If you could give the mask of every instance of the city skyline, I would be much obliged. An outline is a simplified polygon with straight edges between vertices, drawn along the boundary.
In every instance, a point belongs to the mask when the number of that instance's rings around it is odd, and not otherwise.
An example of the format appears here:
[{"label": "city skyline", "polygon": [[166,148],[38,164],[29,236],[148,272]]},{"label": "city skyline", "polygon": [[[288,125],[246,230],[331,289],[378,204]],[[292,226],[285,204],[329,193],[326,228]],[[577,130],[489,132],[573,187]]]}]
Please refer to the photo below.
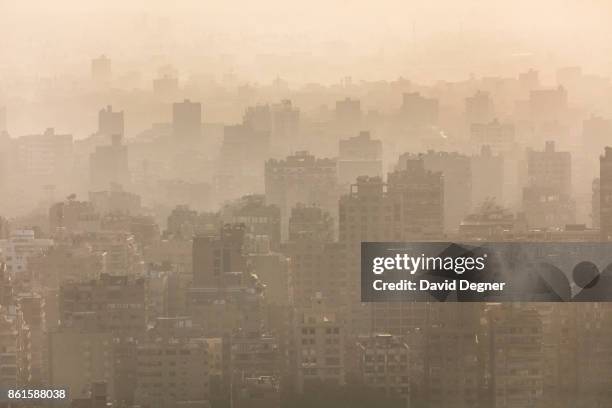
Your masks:
[{"label": "city skyline", "polygon": [[[53,1],[1,2],[0,117],[0,406],[14,406],[19,398],[31,406],[83,407],[152,408],[450,408],[591,408],[612,403],[612,304],[610,298],[612,255],[605,249],[612,239],[612,69],[609,24],[612,6],[603,0],[583,4],[553,1],[369,1],[293,2],[110,1],[99,3]],[[416,279],[424,269],[432,283],[412,298],[396,283],[408,281],[390,253],[405,248],[404,260],[412,259]],[[384,296],[367,297],[372,272],[378,280],[372,291],[396,290]]]}]

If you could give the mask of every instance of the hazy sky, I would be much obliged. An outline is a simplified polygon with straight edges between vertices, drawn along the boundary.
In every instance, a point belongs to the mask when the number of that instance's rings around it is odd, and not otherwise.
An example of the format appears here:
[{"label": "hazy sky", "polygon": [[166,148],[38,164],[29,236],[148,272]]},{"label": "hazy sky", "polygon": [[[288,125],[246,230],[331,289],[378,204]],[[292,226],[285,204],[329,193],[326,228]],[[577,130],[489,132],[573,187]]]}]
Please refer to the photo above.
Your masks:
[{"label": "hazy sky", "polygon": [[[454,62],[481,61],[480,52],[488,58],[519,53],[548,53],[563,61],[579,63],[586,55],[593,70],[605,74],[610,66],[612,2],[605,0],[584,1],[522,0],[436,0],[420,1],[398,0],[364,0],[342,1],[318,0],[299,1],[277,0],[240,1],[180,0],[107,0],[98,2],[77,0],[0,0],[2,72],[49,74],[69,72],[94,56],[104,53],[111,55],[116,66],[142,63],[156,53],[170,56],[179,63],[199,55],[230,54],[239,60],[259,54],[311,54],[341,61],[347,57],[384,53],[386,60],[380,64],[396,64],[395,58],[413,53],[421,60]],[[414,40],[422,48],[420,54],[415,51]]]}]

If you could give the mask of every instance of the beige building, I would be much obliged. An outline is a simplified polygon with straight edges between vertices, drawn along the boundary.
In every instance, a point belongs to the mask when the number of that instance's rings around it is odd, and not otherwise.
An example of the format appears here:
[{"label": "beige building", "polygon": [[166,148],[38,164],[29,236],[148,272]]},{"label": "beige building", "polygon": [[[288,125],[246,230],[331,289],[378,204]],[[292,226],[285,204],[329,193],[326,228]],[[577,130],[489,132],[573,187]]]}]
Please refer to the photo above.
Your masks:
[{"label": "beige building", "polygon": [[142,341],[137,347],[137,385],[135,391],[135,404],[152,408],[170,408],[185,404],[194,404],[200,407],[207,406],[209,397],[209,364],[208,341],[203,338],[190,338],[186,339],[168,338],[159,338]]},{"label": "beige building", "polygon": [[337,163],[335,159],[329,159],[317,158],[306,151],[299,151],[283,160],[269,159],[265,165],[265,193],[267,203],[277,205],[281,211],[281,235],[285,240],[287,236],[287,228],[290,211],[298,202],[308,205],[316,204],[333,216],[337,210],[338,189],[337,184]]},{"label": "beige building", "polygon": [[113,364],[113,336],[109,333],[105,333],[76,330],[63,330],[56,332],[49,333],[49,384],[60,385],[69,390],[69,398],[74,399],[87,397],[92,383],[102,381],[108,384],[110,397],[114,395],[113,384],[114,373]]},{"label": "beige building", "polygon": [[400,337],[387,334],[377,334],[366,338],[360,338],[357,345],[359,356],[359,369],[360,379],[365,385],[383,390],[388,397],[401,397],[408,405],[410,401],[412,375],[410,361],[410,350],[408,344]]},{"label": "beige building", "polygon": [[131,279],[126,276],[114,276],[102,274],[99,279],[81,283],[71,282],[64,284],[60,289],[59,302],[60,322],[63,327],[93,327],[98,331],[107,331],[124,334],[144,332],[145,326],[145,283],[143,278]]},{"label": "beige building", "polygon": [[489,325],[490,359],[491,384],[490,388],[494,407],[499,408],[520,408],[530,406],[536,406],[543,396],[544,384],[544,368],[547,363],[544,357],[542,322],[537,310],[532,307],[524,305],[505,304],[491,309],[488,316]]},{"label": "beige building", "polygon": [[344,353],[345,337],[344,326],[341,321],[337,320],[335,315],[324,308],[319,299],[315,301],[312,309],[303,309],[299,311],[294,322],[295,369],[296,388],[299,393],[315,391],[318,384],[325,383],[336,385],[345,385],[345,360]]}]

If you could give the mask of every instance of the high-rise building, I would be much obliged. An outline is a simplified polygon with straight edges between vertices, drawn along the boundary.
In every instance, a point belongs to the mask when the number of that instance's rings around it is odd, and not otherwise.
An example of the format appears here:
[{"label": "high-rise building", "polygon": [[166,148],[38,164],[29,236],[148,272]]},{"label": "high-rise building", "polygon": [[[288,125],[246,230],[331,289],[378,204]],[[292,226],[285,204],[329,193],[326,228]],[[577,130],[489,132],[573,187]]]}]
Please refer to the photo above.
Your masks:
[{"label": "high-rise building", "polygon": [[345,98],[344,100],[340,100],[336,102],[334,114],[335,123],[342,135],[353,133],[361,129],[362,123],[362,115],[361,104],[358,99]]},{"label": "high-rise building", "polygon": [[[294,342],[296,350],[295,372],[296,388],[299,393],[306,392],[316,392],[317,387],[322,383],[333,385],[342,385],[346,383],[345,372],[345,333],[343,323],[323,305],[316,305],[309,309],[301,309],[298,313],[294,322]],[[320,299],[315,299],[314,302],[320,302]]]},{"label": "high-rise building", "polygon": [[90,384],[89,391],[86,396],[81,396],[81,397],[72,399],[70,404],[71,408],[103,408],[107,406],[109,402],[109,387],[106,381],[95,381]]},{"label": "high-rise building", "polygon": [[207,406],[209,397],[210,378],[209,367],[208,342],[203,338],[166,338],[162,337],[139,342],[136,349],[136,387],[134,391],[134,400],[137,405],[158,408],[171,407],[192,404],[196,406]]},{"label": "high-rise building", "polygon": [[104,55],[101,55],[100,57],[92,59],[91,64],[91,76],[93,80],[99,83],[106,84],[111,80],[112,73],[111,68],[111,59]]},{"label": "high-rise building", "polygon": [[109,386],[109,395],[112,400],[114,396],[113,383],[114,371],[113,335],[108,332],[95,332],[85,329],[64,329],[49,333],[49,384],[60,384],[68,390],[68,400],[90,397],[90,387],[92,382],[101,381],[106,382]]},{"label": "high-rise building", "polygon": [[0,106],[0,134],[7,131],[7,112],[6,107],[2,106]]},{"label": "high-rise building", "polygon": [[334,307],[346,305],[349,295],[349,290],[353,288],[347,280],[346,246],[341,243],[331,243],[317,240],[312,237],[288,242],[283,246],[283,253],[292,259],[291,266],[289,292],[292,303],[297,307],[307,307],[318,293],[322,295],[327,299],[327,304]]},{"label": "high-rise building", "polygon": [[592,183],[591,208],[591,225],[593,229],[600,229],[601,225],[600,210],[601,201],[600,182],[600,178],[595,178]]},{"label": "high-rise building", "polygon": [[[393,201],[388,192],[389,186],[384,183],[380,177],[372,177],[362,176],[357,178],[356,183],[351,185],[350,193],[341,197],[339,203],[339,241],[344,242],[358,243],[364,241],[391,240],[392,235],[396,240],[400,240],[402,226],[400,221],[402,217],[402,207],[394,208]],[[389,174],[389,180],[393,182],[395,187],[400,187],[397,181],[399,174],[393,175]],[[395,197],[400,197],[397,193]]]},{"label": "high-rise building", "polygon": [[340,140],[339,145],[338,172],[338,179],[340,183],[354,183],[358,176],[382,177],[382,141],[372,139],[369,132],[363,131],[358,135],[345,140]]},{"label": "high-rise building", "polygon": [[343,196],[340,201],[339,231],[341,241],[353,242],[385,240],[393,240],[397,241],[441,236],[444,216],[443,210],[445,195],[443,188],[443,177],[441,173],[425,170],[423,160],[416,158],[404,159],[403,167],[389,174],[386,185],[380,178],[359,177],[356,184],[352,185],[350,194]]},{"label": "high-rise building", "polygon": [[[578,377],[579,369],[576,363],[579,359],[586,367],[593,363],[578,357],[578,340],[584,334],[590,335],[587,330],[579,333],[579,325],[577,321],[577,310],[585,308],[589,314],[589,307],[584,307],[584,304],[552,303],[534,303],[530,305],[538,312],[538,316],[541,322],[541,330],[542,334],[541,347],[542,357],[534,356],[541,361],[543,357],[544,364],[542,365],[543,395],[542,401],[545,406],[556,406],[566,408],[574,406],[582,399],[578,392]],[[533,327],[533,333],[521,330],[525,339],[537,339],[537,331],[538,322],[531,316],[525,319],[524,325]],[[527,304],[522,308],[529,308]],[[589,344],[590,340],[585,343]]]},{"label": "high-rise building", "polygon": [[284,156],[292,152],[301,148],[299,138],[300,110],[294,106],[290,100],[282,100],[280,103],[272,105],[271,110],[272,122],[271,146],[276,156]]},{"label": "high-rise building", "polygon": [[468,125],[476,123],[488,123],[493,119],[495,115],[493,102],[488,92],[477,91],[476,94],[465,99],[465,114]]},{"label": "high-rise building", "polygon": [[592,155],[601,151],[604,147],[612,142],[612,121],[599,116],[593,116],[592,116],[584,120],[582,126],[582,139],[584,147],[586,153]]},{"label": "high-rise building", "polygon": [[510,211],[498,204],[492,199],[487,199],[480,204],[474,213],[468,215],[460,224],[459,231],[461,238],[467,241],[471,240],[501,239],[506,235],[510,236],[517,231],[526,232],[526,224],[522,218],[520,219],[514,216]]},{"label": "high-rise building", "polygon": [[530,406],[537,406],[542,399],[544,387],[544,368],[547,363],[543,348],[543,331],[541,318],[533,307],[516,304],[503,304],[489,310],[488,322],[489,326],[489,340],[490,348],[489,352],[491,377],[490,394],[493,399],[491,406],[503,408],[516,408]]},{"label": "high-rise building", "polygon": [[471,162],[470,157],[454,152],[453,153],[428,151],[426,154],[422,154],[417,157],[410,154],[404,154],[400,156],[398,164],[398,169],[400,169],[409,161],[416,163],[421,159],[425,170],[435,172],[442,173],[443,177],[444,193],[444,228],[445,232],[455,232],[458,230],[460,223],[472,208],[472,183]]},{"label": "high-rise building", "polygon": [[514,150],[515,146],[515,125],[508,123],[500,123],[496,118],[495,120],[485,123],[475,123],[471,124],[471,141],[473,148],[477,151],[484,145],[489,145],[494,153],[505,153]]},{"label": "high-rise building", "polygon": [[[258,131],[251,128],[245,124],[236,124],[238,125],[224,126],[224,132],[223,139],[218,159],[217,170],[221,174],[234,177],[242,183],[236,186],[243,189],[245,184],[250,186],[250,191],[260,191],[263,189],[264,175],[264,163],[270,156],[271,147],[270,140],[270,133],[266,131]],[[223,184],[222,189],[224,190],[228,187]]]},{"label": "high-rise building", "polygon": [[196,236],[193,240],[193,273],[194,277],[193,281],[194,287],[223,287],[230,275],[235,272],[246,272],[246,261],[243,253],[243,249],[246,227],[242,224],[225,224],[221,230],[219,235],[215,236]]},{"label": "high-rise building", "polygon": [[[99,253],[95,253],[89,245],[73,243],[75,244],[59,243],[30,258],[28,263],[28,267],[34,279],[46,288],[57,290],[65,281],[90,281],[98,276],[102,270],[103,255]],[[47,323],[57,325],[57,322],[49,322]]]},{"label": "high-rise building", "polygon": [[179,88],[178,78],[168,75],[164,75],[160,77],[153,80],[153,91],[155,95],[161,98],[173,98],[178,94]]},{"label": "high-rise building", "polygon": [[225,204],[221,211],[221,218],[224,224],[245,224],[247,233],[256,236],[268,236],[271,247],[275,249],[280,245],[281,225],[280,209],[276,206],[266,204],[264,195],[249,195]]},{"label": "high-rise building", "polygon": [[278,340],[275,336],[263,334],[259,335],[250,335],[238,334],[231,337],[230,354],[230,367],[234,382],[240,382],[240,378],[250,378],[262,376],[279,377],[281,373],[284,361]]},{"label": "high-rise building", "polygon": [[529,228],[560,228],[575,222],[575,204],[571,196],[572,192],[571,179],[571,156],[569,152],[560,152],[555,150],[555,143],[550,141],[546,143],[544,151],[539,152],[531,150],[527,151],[527,168],[528,184],[523,190],[523,208]]},{"label": "high-rise building", "polygon": [[249,253],[248,259],[253,271],[266,287],[265,294],[266,303],[269,305],[288,306],[289,302],[289,284],[291,267],[290,259],[284,254],[268,251],[262,251]]},{"label": "high-rise building", "polygon": [[279,408],[281,405],[279,378],[268,376],[260,376],[258,377],[247,377],[238,385],[234,385],[237,389],[237,394],[233,400],[235,408]]},{"label": "high-rise building", "polygon": [[361,104],[359,100],[349,98],[345,98],[344,100],[337,101],[335,106],[335,117],[337,121],[344,122],[359,124],[361,117]]},{"label": "high-rise building", "polygon": [[8,220],[4,217],[0,217],[0,239],[6,239],[9,237],[10,233],[10,225]]},{"label": "high-rise building", "polygon": [[345,303],[347,294],[344,244],[333,243],[334,231],[333,220],[328,213],[315,206],[296,205],[292,210],[289,222],[289,240],[282,245],[282,253],[291,259],[289,293],[293,306],[304,307],[310,304],[313,297],[317,294],[322,294],[329,304],[338,305]]},{"label": "high-rise building", "polygon": [[439,239],[443,235],[444,205],[444,181],[441,173],[425,170],[423,160],[418,158],[410,158],[404,161],[404,167],[389,174],[386,185],[380,178],[359,177],[349,193],[340,199],[339,210],[339,241],[345,244],[344,254],[346,273],[349,311],[348,330],[352,333],[362,333],[381,332],[402,335],[416,327],[421,314],[410,303],[396,302],[392,304],[382,302],[364,306],[360,301],[360,288],[359,283],[361,242],[374,241],[382,242]]},{"label": "high-rise building", "polygon": [[259,281],[256,276],[242,272],[228,274],[233,282],[226,282],[224,287],[189,287],[186,294],[186,313],[193,318],[194,322],[200,326],[207,335],[218,337],[229,336],[233,333],[241,331],[247,334],[252,334],[260,332],[264,319],[263,312],[264,288]]},{"label": "high-rise building", "polygon": [[98,118],[98,129],[97,133],[103,135],[111,137],[115,135],[118,135],[122,137],[125,135],[124,116],[124,111],[113,111],[112,105],[108,105],[107,107],[99,111]]},{"label": "high-rise building", "polygon": [[488,145],[482,146],[480,155],[473,155],[471,159],[472,191],[471,202],[474,207],[480,206],[484,201],[492,199],[499,203],[504,203],[504,188],[505,184],[504,173],[504,157],[500,154],[493,154],[492,150]]},{"label": "high-rise building", "polygon": [[552,89],[542,89],[532,90],[530,93],[529,105],[531,118],[534,122],[547,122],[562,121],[566,119],[568,108],[568,98],[566,89],[562,86]]},{"label": "high-rise building", "polygon": [[423,374],[411,370],[411,350],[402,337],[385,334],[376,334],[366,337],[362,337],[357,340],[358,365],[360,382],[365,385],[383,391],[386,396],[393,398],[399,398],[405,401],[406,406],[410,405],[411,393],[411,385],[419,380],[415,376]]},{"label": "high-rise building", "polygon": [[95,211],[103,215],[110,213],[130,214],[135,215],[140,213],[141,207],[141,197],[137,194],[126,191],[119,185],[113,183],[110,190],[106,189],[102,191],[89,191],[89,202],[92,204]]},{"label": "high-rise building", "polygon": [[99,223],[99,217],[95,212],[92,204],[85,201],[78,201],[70,198],[65,201],[59,202],[52,205],[49,210],[49,228],[52,233],[59,231],[86,231],[91,223]]},{"label": "high-rise building", "polygon": [[609,240],[612,236],[612,147],[606,147],[604,154],[600,158],[599,196],[599,215],[601,235],[604,240]]},{"label": "high-rise building", "polygon": [[16,167],[14,170],[23,177],[30,177],[41,183],[56,183],[60,180],[64,181],[69,180],[72,169],[73,137],[67,134],[56,134],[54,128],[47,128],[43,134],[22,136],[16,139]]},{"label": "high-rise building", "polygon": [[243,124],[247,126],[257,132],[264,132],[271,133],[273,128],[272,115],[271,110],[269,105],[256,105],[248,107],[243,116]]},{"label": "high-rise building", "polygon": [[103,231],[91,234],[88,234],[85,242],[92,246],[94,252],[102,255],[102,274],[108,274],[114,276],[132,275],[142,270],[141,257],[138,250],[135,238],[131,232],[121,231]]},{"label": "high-rise building", "polygon": [[202,108],[200,102],[192,102],[188,99],[186,99],[182,102],[173,103],[173,110],[172,125],[174,137],[179,141],[191,143],[200,141],[202,134]]},{"label": "high-rise building", "polygon": [[0,384],[5,388],[16,387],[20,381],[19,374],[18,353],[19,349],[18,340],[18,332],[16,328],[16,324],[15,319],[10,319],[5,309],[0,317]]},{"label": "high-rise building", "polygon": [[338,193],[337,180],[337,164],[335,159],[319,159],[305,151],[300,151],[294,155],[288,156],[286,160],[278,160],[272,159],[267,161],[265,167],[265,191],[267,203],[277,205],[281,211],[282,237],[286,237],[288,220],[290,211],[296,204],[301,203],[308,205],[317,204],[324,210],[329,212],[332,216],[336,214]]},{"label": "high-rise building", "polygon": [[190,239],[195,235],[213,235],[218,232],[222,224],[220,215],[216,213],[198,213],[198,211],[190,209],[190,207],[185,205],[179,205],[174,208],[167,219],[167,233],[178,239]]},{"label": "high-rise building", "polygon": [[47,367],[46,363],[47,345],[45,339],[45,332],[46,328],[44,300],[40,295],[31,293],[17,295],[18,311],[17,315],[18,319],[17,325],[19,340],[19,351],[18,356],[21,369],[20,378],[25,383],[35,385],[41,385],[46,383],[47,375]]},{"label": "high-rise building", "polygon": [[37,238],[33,230],[15,230],[10,233],[9,239],[0,239],[0,258],[6,267],[6,270],[10,275],[24,273],[28,271],[28,261],[30,258],[40,254],[46,249],[53,245],[53,240],[45,238]]},{"label": "high-rise building", "polygon": [[425,333],[423,397],[431,407],[460,407],[467,408],[490,405],[482,405],[484,387],[485,369],[482,359],[484,344],[480,341],[483,337],[483,330],[481,326],[482,303],[458,303],[453,305],[438,303],[427,304],[428,310],[423,324]]},{"label": "high-rise building", "polygon": [[555,189],[564,194],[571,194],[571,156],[570,152],[565,152],[557,151],[555,145],[555,141],[547,141],[543,151],[539,151],[529,150],[527,154],[528,164],[528,181],[531,187],[550,187]]},{"label": "high-rise building", "polygon": [[90,181],[92,190],[104,190],[109,188],[114,184],[124,187],[128,187],[130,180],[128,166],[128,150],[127,146],[121,143],[121,136],[118,134],[114,134],[110,145],[96,147],[95,151],[90,156]]},{"label": "high-rise building", "polygon": [[305,239],[309,239],[320,242],[329,242],[333,241],[334,235],[334,220],[329,214],[317,206],[308,206],[299,204],[291,209],[291,215],[289,221],[289,241],[294,242]]},{"label": "high-rise building", "polygon": [[99,279],[86,282],[66,282],[60,287],[59,302],[60,321],[62,327],[71,328],[85,328],[89,330],[100,332],[112,332],[116,334],[126,335],[140,333],[145,330],[145,290],[144,279],[139,278],[133,279],[126,276],[113,276],[101,273]]},{"label": "high-rise building", "polygon": [[209,335],[226,336],[240,329],[244,334],[260,332],[262,323],[262,302],[264,298],[264,288],[256,275],[250,273],[244,249],[246,227],[242,224],[226,224],[217,236],[196,236],[193,241],[193,282],[187,293],[187,312]]},{"label": "high-rise building", "polygon": [[[575,371],[575,377],[578,383],[574,393],[564,393],[567,399],[573,399],[577,400],[572,406],[577,406],[580,402],[586,406],[606,406],[612,404],[612,347],[609,342],[602,340],[612,337],[612,328],[609,322],[609,316],[612,311],[611,304],[606,302],[582,302],[576,310],[576,356],[572,367]],[[574,373],[570,372],[565,375]]]},{"label": "high-rise building", "polygon": [[433,126],[438,124],[439,108],[439,101],[436,99],[424,97],[418,92],[403,93],[403,100],[400,112],[401,119],[409,125],[418,127],[425,126]]}]

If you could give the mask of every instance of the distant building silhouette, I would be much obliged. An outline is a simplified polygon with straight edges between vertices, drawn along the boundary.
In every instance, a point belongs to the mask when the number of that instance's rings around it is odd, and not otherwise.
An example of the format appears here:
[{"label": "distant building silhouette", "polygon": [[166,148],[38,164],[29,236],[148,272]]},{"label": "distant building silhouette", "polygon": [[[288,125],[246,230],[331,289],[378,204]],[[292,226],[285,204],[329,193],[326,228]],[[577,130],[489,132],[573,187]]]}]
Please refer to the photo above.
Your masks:
[{"label": "distant building silhouette", "polygon": [[257,105],[248,107],[243,117],[243,124],[247,126],[251,129],[257,132],[265,132],[272,133],[272,115],[271,110],[269,105]]},{"label": "distant building silhouette", "polygon": [[568,107],[568,97],[566,89],[560,85],[559,87],[551,89],[542,89],[532,90],[530,93],[529,104],[531,119],[536,122],[543,122],[562,121],[566,119]]},{"label": "distant building silhouette", "polygon": [[310,239],[317,242],[332,242],[334,237],[334,220],[329,214],[317,206],[307,206],[299,203],[291,209],[291,215],[289,221],[289,241],[293,242],[305,239]]},{"label": "distant building silhouette", "polygon": [[201,139],[202,123],[202,108],[200,102],[192,102],[186,98],[183,102],[173,103],[173,109],[172,124],[174,136],[179,144],[183,142],[192,143],[197,142]]},{"label": "distant building silhouette", "polygon": [[2,106],[1,108],[0,106],[0,133],[7,131],[7,112],[6,107]]},{"label": "distant building silhouette", "polygon": [[600,207],[601,203],[600,178],[595,178],[592,183],[591,208],[591,220],[593,229],[600,229],[601,225],[601,220]]},{"label": "distant building silhouette", "polygon": [[338,316],[319,299],[312,299],[313,306],[298,310],[293,325],[293,331],[296,342],[296,353],[295,370],[297,375],[295,385],[298,392],[315,392],[323,384],[339,386],[345,384],[345,328]]},{"label": "distant building silhouette", "polygon": [[371,138],[370,133],[366,131],[361,131],[359,135],[344,140],[340,140],[339,145],[338,172],[338,179],[340,183],[353,183],[358,176],[382,177],[382,142]]},{"label": "distant building silhouette", "polygon": [[168,75],[164,75],[161,77],[153,80],[153,91],[155,95],[161,98],[170,98],[174,97],[178,94],[179,88],[178,78]]},{"label": "distant building silhouette", "polygon": [[495,117],[494,104],[488,92],[477,91],[476,94],[465,99],[465,112],[468,125],[476,123],[488,123]]},{"label": "distant building silhouette", "polygon": [[116,184],[126,188],[130,185],[130,178],[128,166],[128,150],[127,146],[121,143],[121,135],[117,134],[112,134],[112,143],[108,145],[96,147],[95,151],[90,156],[90,188],[93,190],[104,190],[109,188],[112,184]]},{"label": "distant building silhouette", "polygon": [[22,136],[16,139],[16,161],[17,169],[21,176],[29,177],[33,177],[40,182],[57,182],[60,180],[64,181],[69,178],[69,175],[72,169],[71,157],[73,152],[73,139],[72,135],[64,134],[56,134],[54,128],[47,128],[43,134]]},{"label": "distant building silhouette", "polygon": [[515,148],[515,125],[508,123],[501,123],[496,119],[486,123],[473,123],[470,128],[471,143],[474,145],[471,147],[477,151],[484,145],[489,145],[494,153],[509,152]]},{"label": "distant building silhouette", "polygon": [[285,155],[301,147],[299,144],[299,134],[300,110],[294,107],[291,100],[282,100],[280,103],[272,105],[272,137],[271,142],[272,148],[276,150],[276,154]]},{"label": "distant building silhouette", "polygon": [[528,92],[532,90],[540,87],[539,72],[533,69],[529,69],[528,71],[520,73],[518,79],[520,85],[523,90]]},{"label": "distant building silhouette", "polygon": [[323,159],[317,158],[306,151],[300,151],[293,155],[288,156],[285,160],[268,160],[265,165],[265,191],[267,203],[277,205],[281,210],[282,236],[286,237],[287,231],[287,224],[291,208],[298,203],[311,204],[316,204],[333,215],[336,213],[338,192],[337,181],[337,164],[335,159]]},{"label": "distant building silhouette", "polygon": [[470,157],[455,152],[451,153],[445,152],[436,152],[431,150],[426,153],[417,156],[409,154],[404,154],[400,156],[398,163],[397,169],[402,169],[408,162],[418,163],[421,159],[425,170],[442,173],[444,186],[444,230],[447,232],[456,232],[460,223],[472,208],[472,204],[471,200],[472,196],[472,170]]},{"label": "distant building silhouette", "polygon": [[575,204],[571,196],[571,156],[569,152],[560,152],[555,150],[555,145],[554,141],[547,141],[544,150],[540,152],[531,150],[527,152],[527,167],[528,184],[523,190],[523,210],[530,228],[561,228],[568,224],[575,223]]},{"label": "distant building silhouette", "polygon": [[504,186],[505,182],[504,171],[504,157],[500,154],[494,155],[491,148],[487,145],[481,146],[481,151],[479,155],[472,155],[471,160],[472,190],[471,202],[473,207],[478,206],[488,199],[494,199],[500,203],[504,203]]},{"label": "distant building silhouette", "polygon": [[110,81],[112,76],[111,65],[111,59],[104,55],[99,56],[101,57],[96,58],[91,61],[91,76],[94,81],[101,84],[108,84]]},{"label": "distant building silhouette", "polygon": [[193,240],[193,283],[195,287],[223,287],[226,279],[225,275],[234,272],[244,272],[246,269],[246,261],[242,253],[245,235],[245,226],[241,224],[226,224],[221,230],[219,235],[215,236],[196,236]]},{"label": "distant building silhouette", "polygon": [[606,119],[602,117],[593,115],[582,122],[582,139],[585,152],[591,155],[597,154],[603,150],[612,140],[612,120]]},{"label": "distant building silhouette", "polygon": [[95,212],[92,204],[85,201],[79,201],[72,199],[68,200],[56,203],[51,206],[49,210],[49,228],[52,234],[58,230],[73,231],[83,231],[87,230],[87,223],[99,221],[99,216]]},{"label": "distant building silhouette", "polygon": [[[540,401],[544,392],[544,376],[546,363],[542,340],[543,334],[543,324],[538,312],[534,307],[527,305],[503,304],[492,308],[488,313],[490,348],[489,352],[491,376],[491,395],[493,399],[493,406],[506,408],[533,405]],[[521,367],[521,371],[513,369],[518,363]]]},{"label": "distant building silhouette", "polygon": [[345,98],[344,100],[337,101],[335,107],[334,116],[336,124],[339,126],[339,130],[344,134],[349,133],[353,133],[361,129],[362,123],[362,115],[361,104],[358,99]]},{"label": "distant building silhouette", "polygon": [[112,106],[108,105],[107,107],[99,111],[98,118],[98,129],[97,133],[103,135],[107,136],[120,135],[122,138],[125,134],[124,117],[124,111],[113,111]]},{"label": "distant building silhouette", "polygon": [[281,226],[281,221],[280,208],[274,205],[268,205],[265,201],[265,196],[261,195],[248,195],[241,198],[225,204],[221,210],[221,218],[224,224],[245,224],[247,233],[256,236],[266,236],[269,240],[270,244],[275,250],[280,246]]},{"label": "distant building silhouette", "polygon": [[403,100],[400,112],[401,119],[409,125],[418,127],[423,126],[433,126],[438,124],[439,108],[439,102],[437,99],[427,98],[417,92],[403,93]]},{"label": "distant building silhouette", "polygon": [[600,201],[599,207],[600,215],[600,227],[602,238],[605,240],[609,240],[612,236],[612,147],[606,147],[604,154],[600,158],[600,185],[599,189]]}]

